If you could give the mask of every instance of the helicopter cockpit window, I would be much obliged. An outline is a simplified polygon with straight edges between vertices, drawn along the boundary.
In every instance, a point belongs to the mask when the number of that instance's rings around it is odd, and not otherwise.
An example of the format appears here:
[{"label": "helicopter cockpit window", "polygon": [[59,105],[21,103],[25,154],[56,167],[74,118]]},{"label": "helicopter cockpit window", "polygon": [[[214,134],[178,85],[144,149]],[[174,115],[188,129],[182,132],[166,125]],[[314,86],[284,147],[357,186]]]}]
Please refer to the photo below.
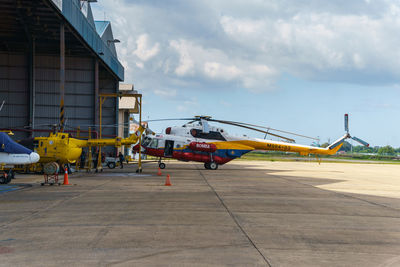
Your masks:
[{"label": "helicopter cockpit window", "polygon": [[143,139],[142,144],[144,147],[148,146],[152,139],[153,138],[145,137],[147,138]]},{"label": "helicopter cockpit window", "polygon": [[203,133],[201,129],[191,129],[191,135],[194,137],[204,139],[217,140],[226,141],[226,140],[222,135],[220,132],[215,131],[211,131],[207,133]]},{"label": "helicopter cockpit window", "polygon": [[157,148],[158,146],[158,139],[154,139],[150,142],[149,147],[152,148]]}]

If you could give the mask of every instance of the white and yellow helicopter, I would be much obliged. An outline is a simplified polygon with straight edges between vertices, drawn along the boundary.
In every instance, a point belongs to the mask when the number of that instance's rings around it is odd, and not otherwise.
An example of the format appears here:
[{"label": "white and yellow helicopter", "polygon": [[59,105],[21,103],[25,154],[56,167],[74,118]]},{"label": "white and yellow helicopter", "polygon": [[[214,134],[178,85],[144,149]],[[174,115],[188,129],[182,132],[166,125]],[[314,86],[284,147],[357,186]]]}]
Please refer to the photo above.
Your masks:
[{"label": "white and yellow helicopter", "polygon": [[[340,148],[345,140],[350,138],[368,147],[368,143],[356,137],[351,137],[349,133],[348,122],[348,114],[345,114],[345,135],[340,138],[325,148],[296,144],[294,140],[271,132],[271,131],[280,132],[315,139],[311,137],[251,124],[238,122],[212,119],[210,116],[197,116],[193,118],[175,119],[162,119],[165,120],[189,120],[189,122],[179,127],[167,127],[164,134],[147,135],[142,141],[141,145],[143,153],[160,158],[159,165],[160,169],[165,169],[165,164],[160,160],[163,158],[172,158],[183,161],[190,161],[203,162],[206,169],[216,170],[218,167],[251,151],[257,150],[272,151],[296,152],[302,155],[331,155],[336,153]],[[210,126],[208,122],[214,122],[236,126],[260,132],[287,140],[285,141],[277,141],[262,139],[252,138],[244,136],[240,137],[230,135],[223,129],[218,127]],[[140,146],[136,145],[133,149],[137,151]],[[163,121],[161,120],[150,120],[153,121]]]}]

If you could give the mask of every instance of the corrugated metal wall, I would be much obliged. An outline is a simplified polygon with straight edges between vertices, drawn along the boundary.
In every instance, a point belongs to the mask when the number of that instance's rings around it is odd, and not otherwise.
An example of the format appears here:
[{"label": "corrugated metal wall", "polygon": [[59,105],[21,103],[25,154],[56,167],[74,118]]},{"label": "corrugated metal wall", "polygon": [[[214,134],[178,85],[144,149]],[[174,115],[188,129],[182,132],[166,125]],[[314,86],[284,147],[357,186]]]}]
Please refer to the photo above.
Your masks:
[{"label": "corrugated metal wall", "polygon": [[[92,58],[70,57],[66,57],[65,64],[66,69],[65,100],[65,107],[66,125],[75,127],[79,125],[88,125],[93,124],[94,118],[94,64]],[[59,92],[60,88],[59,81],[60,76],[59,71],[59,57],[55,56],[47,56],[41,55],[36,57],[36,120],[35,125],[50,123],[59,123],[59,109],[60,99]]]},{"label": "corrugated metal wall", "polygon": [[[117,98],[108,97],[104,103],[102,107],[102,124],[104,125],[102,133],[104,135],[118,135],[117,121],[118,123],[118,102]],[[114,79],[110,79],[113,77],[105,71],[100,71],[99,80],[99,85],[100,93],[115,93],[118,86],[118,82]],[[107,127],[107,125],[111,125],[114,127]]]},{"label": "corrugated metal wall", "polygon": [[29,124],[29,99],[28,82],[27,59],[27,55],[16,54],[0,53],[0,106],[4,99],[5,104],[0,112],[0,127],[22,127]]},{"label": "corrugated metal wall", "polygon": [[[0,113],[0,128],[20,128],[29,125],[29,104],[30,100],[28,80],[28,73],[27,54],[18,54],[0,53],[0,105],[3,100],[7,101],[3,109]],[[94,62],[93,58],[75,57],[67,56],[65,60],[66,72],[65,97],[65,107],[66,125],[73,127],[81,126],[81,129],[87,129],[87,125],[94,125],[95,121],[95,115]],[[59,55],[36,55],[35,59],[36,63],[35,71],[36,75],[36,94],[35,117],[35,128],[48,128],[47,124],[59,124],[60,87],[59,60]],[[99,85],[100,93],[108,93],[115,92],[118,85],[116,78],[111,75],[105,70],[100,67],[99,80]],[[109,97],[103,106],[103,125],[117,124],[117,100]],[[116,135],[116,128],[104,128],[103,135]],[[28,135],[19,133],[16,137],[22,139]]]}]

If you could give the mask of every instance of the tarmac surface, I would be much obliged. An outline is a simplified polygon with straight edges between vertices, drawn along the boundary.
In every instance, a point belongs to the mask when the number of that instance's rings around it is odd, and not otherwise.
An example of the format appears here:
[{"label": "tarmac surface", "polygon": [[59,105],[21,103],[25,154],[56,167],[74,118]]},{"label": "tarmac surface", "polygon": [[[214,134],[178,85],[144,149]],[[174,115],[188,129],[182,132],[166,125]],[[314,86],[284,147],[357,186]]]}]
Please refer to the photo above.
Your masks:
[{"label": "tarmac surface", "polygon": [[[107,170],[98,174],[75,174],[69,176],[70,186],[40,186],[41,176],[29,176],[17,175],[10,185],[0,187],[0,266],[229,266],[400,266],[400,165],[331,163],[279,162],[263,162],[237,161],[220,167],[217,171],[205,170],[201,164],[168,162],[162,176],[157,176],[156,164],[145,165],[143,174],[135,174],[133,165],[122,169]],[[170,174],[172,186],[164,186],[165,174]]]}]

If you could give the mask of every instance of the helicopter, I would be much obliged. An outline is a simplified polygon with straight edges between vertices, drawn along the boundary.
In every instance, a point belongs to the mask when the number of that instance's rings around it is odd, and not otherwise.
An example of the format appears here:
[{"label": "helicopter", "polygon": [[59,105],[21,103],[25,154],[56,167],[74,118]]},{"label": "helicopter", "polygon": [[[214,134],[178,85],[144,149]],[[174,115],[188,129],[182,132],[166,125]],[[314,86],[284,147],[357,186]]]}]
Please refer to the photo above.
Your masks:
[{"label": "helicopter", "polygon": [[5,184],[9,183],[14,176],[12,169],[15,165],[22,165],[35,163],[39,161],[40,157],[38,154],[27,148],[19,144],[14,141],[4,132],[0,132],[0,161],[1,169],[9,168],[8,173],[4,172],[0,177],[0,184]]},{"label": "helicopter", "polygon": [[53,133],[50,133],[48,137],[36,137],[22,141],[19,143],[25,145],[28,147],[32,147],[40,156],[39,164],[40,163],[56,162],[63,165],[66,164],[75,163],[81,156],[83,147],[88,147],[119,146],[136,144],[145,129],[144,127],[140,126],[136,132],[127,138],[122,138],[118,137],[111,139],[92,139],[84,140],[73,138],[67,133],[54,131]]},{"label": "helicopter", "polygon": [[[162,158],[173,158],[182,161],[187,161],[203,162],[205,169],[217,170],[218,166],[228,162],[254,150],[296,152],[304,156],[312,154],[317,155],[333,155],[339,150],[345,140],[350,138],[360,143],[365,146],[369,146],[368,143],[356,137],[352,137],[349,132],[348,121],[348,114],[345,114],[345,129],[346,133],[326,148],[296,144],[294,139],[282,136],[271,131],[284,133],[314,139],[314,138],[289,132],[262,126],[239,122],[212,119],[210,116],[197,116],[190,118],[151,120],[152,121],[179,120],[188,120],[189,122],[180,127],[167,127],[164,134],[156,134],[152,136],[145,136],[140,144],[134,146],[134,150],[142,149],[142,153],[153,156],[158,157],[159,168],[163,169],[167,166],[162,162]],[[246,136],[240,137],[229,135],[223,128],[210,126],[208,122],[215,122],[239,127],[263,133],[284,139],[286,141],[276,141],[263,139],[251,138]]]}]

